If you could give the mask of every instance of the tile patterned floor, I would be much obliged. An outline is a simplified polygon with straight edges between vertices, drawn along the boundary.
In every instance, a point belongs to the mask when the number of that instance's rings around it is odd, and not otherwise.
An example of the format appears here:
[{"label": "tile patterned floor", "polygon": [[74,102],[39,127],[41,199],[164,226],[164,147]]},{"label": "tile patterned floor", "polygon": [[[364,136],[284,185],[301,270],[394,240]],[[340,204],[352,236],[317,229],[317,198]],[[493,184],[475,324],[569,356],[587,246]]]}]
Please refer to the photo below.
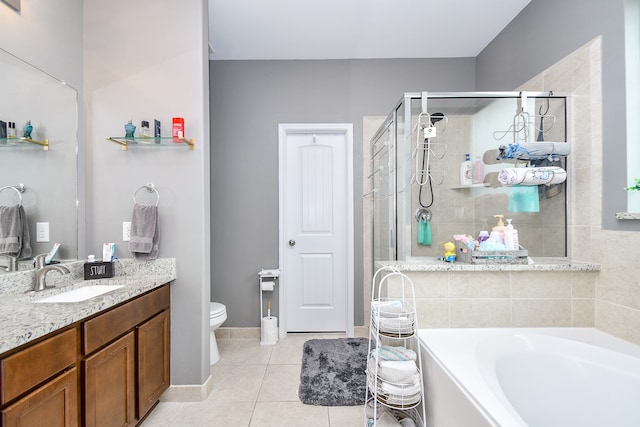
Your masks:
[{"label": "tile patterned floor", "polygon": [[286,338],[279,340],[275,346],[261,346],[258,339],[238,339],[218,340],[221,360],[211,368],[214,389],[205,401],[194,403],[160,402],[141,426],[146,427],[186,427],[190,426],[241,427],[281,427],[285,426],[326,427],[363,427],[363,406],[343,407],[326,407],[301,404],[297,395],[299,384],[303,345],[306,340],[316,338],[335,338],[345,336],[336,334],[289,334]]}]

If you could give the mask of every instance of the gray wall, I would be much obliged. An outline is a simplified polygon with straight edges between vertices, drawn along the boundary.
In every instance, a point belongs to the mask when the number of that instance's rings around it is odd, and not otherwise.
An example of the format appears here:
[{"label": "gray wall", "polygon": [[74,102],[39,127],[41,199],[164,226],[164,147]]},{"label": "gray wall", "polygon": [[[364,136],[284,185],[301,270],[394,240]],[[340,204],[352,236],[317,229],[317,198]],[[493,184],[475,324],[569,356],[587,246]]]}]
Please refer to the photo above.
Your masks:
[{"label": "gray wall", "polygon": [[[262,268],[278,267],[278,123],[353,122],[354,131],[355,275],[355,325],[364,324],[363,291],[363,285],[362,210],[362,121],[364,116],[386,116],[405,91],[471,91],[475,89],[475,60],[471,58],[441,59],[289,61],[211,61],[210,74],[211,102],[211,299],[227,305],[228,319],[224,326],[233,327],[260,326],[257,272]],[[272,304],[278,299],[274,294]]]},{"label": "gray wall", "polygon": [[625,108],[624,13],[623,0],[534,0],[477,56],[477,90],[500,90],[515,88],[598,35],[602,35],[603,139],[603,183],[602,206],[603,228],[614,230],[640,230],[640,221],[620,221],[615,219],[615,213],[626,211],[626,193],[621,189],[628,185],[626,173],[626,131]]}]

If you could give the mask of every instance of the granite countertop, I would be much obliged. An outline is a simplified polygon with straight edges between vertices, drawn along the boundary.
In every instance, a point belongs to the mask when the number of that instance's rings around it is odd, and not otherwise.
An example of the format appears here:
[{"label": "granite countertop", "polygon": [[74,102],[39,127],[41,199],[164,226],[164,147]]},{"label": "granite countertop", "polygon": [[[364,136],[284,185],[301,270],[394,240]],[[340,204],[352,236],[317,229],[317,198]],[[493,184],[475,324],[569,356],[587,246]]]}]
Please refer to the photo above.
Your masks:
[{"label": "granite countertop", "polygon": [[462,271],[473,272],[486,271],[490,272],[509,271],[592,271],[596,272],[601,270],[601,264],[567,260],[563,258],[533,258],[533,264],[471,264],[458,262],[450,263],[434,258],[426,259],[414,259],[406,261],[376,261],[375,268],[388,267],[394,267],[403,272],[411,272]]},{"label": "granite countertop", "polygon": [[[0,275],[0,355],[33,340],[77,322],[174,280],[176,276],[175,259],[166,258],[150,261],[139,261],[132,259],[115,260],[115,273],[114,278],[89,280],[83,280],[83,260],[64,264],[72,273],[63,275],[52,272],[47,275],[47,284],[57,287],[34,293],[24,293],[33,287],[34,271],[18,272]],[[95,285],[124,285],[123,287],[84,301],[68,303],[37,303],[33,301],[80,287]]]}]

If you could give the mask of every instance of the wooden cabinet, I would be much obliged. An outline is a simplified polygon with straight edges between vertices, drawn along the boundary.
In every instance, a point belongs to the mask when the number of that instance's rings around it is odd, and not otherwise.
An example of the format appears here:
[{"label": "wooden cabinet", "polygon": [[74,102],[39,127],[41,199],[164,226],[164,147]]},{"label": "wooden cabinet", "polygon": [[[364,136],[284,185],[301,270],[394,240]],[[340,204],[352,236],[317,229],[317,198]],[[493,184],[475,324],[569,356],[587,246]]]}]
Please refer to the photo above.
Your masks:
[{"label": "wooden cabinet", "polygon": [[105,347],[83,361],[84,387],[84,426],[89,427],[128,426],[134,425],[135,417],[135,341],[134,332],[130,332],[121,338]]},{"label": "wooden cabinet", "polygon": [[165,310],[137,328],[137,361],[138,371],[137,382],[138,386],[137,401],[137,415],[140,420],[155,404],[159,399],[160,395],[167,389],[170,383],[170,310]]},{"label": "wooden cabinet", "polygon": [[141,420],[156,403],[161,395],[169,386],[170,358],[170,290],[167,284],[151,292],[117,307],[87,321],[82,324],[83,336],[82,344],[85,400],[83,410],[85,427],[131,426]]},{"label": "wooden cabinet", "polygon": [[74,427],[78,426],[78,383],[77,368],[72,368],[53,380],[38,388],[23,398],[12,404],[2,411],[2,427]]},{"label": "wooden cabinet", "polygon": [[147,293],[70,326],[63,331],[54,333],[32,344],[3,355],[0,359],[0,427],[76,427],[81,425],[85,427],[133,426],[140,422],[153,407],[170,384],[170,289],[168,283]]},{"label": "wooden cabinet", "polygon": [[77,328],[72,328],[55,334],[0,360],[0,398],[3,427],[16,426],[26,427],[55,426],[78,426],[78,378],[76,366],[78,357],[78,339]]}]

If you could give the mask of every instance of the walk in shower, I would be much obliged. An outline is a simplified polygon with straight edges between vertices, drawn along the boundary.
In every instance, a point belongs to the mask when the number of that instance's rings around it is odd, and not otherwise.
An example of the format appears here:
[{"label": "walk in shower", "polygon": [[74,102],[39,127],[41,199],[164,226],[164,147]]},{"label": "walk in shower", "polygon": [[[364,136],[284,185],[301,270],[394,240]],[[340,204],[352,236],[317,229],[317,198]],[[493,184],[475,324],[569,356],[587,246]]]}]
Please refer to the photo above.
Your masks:
[{"label": "walk in shower", "polygon": [[[520,245],[527,249],[531,257],[567,257],[567,185],[571,185],[566,176],[570,146],[567,96],[546,92],[484,92],[462,93],[417,92],[404,94],[371,140],[371,172],[368,178],[370,187],[363,197],[373,205],[373,261],[425,259],[443,256],[443,243],[454,240],[452,236],[462,234],[477,237],[482,230],[490,231],[497,222],[495,214],[511,219],[518,232]],[[461,179],[460,169],[467,153],[477,167],[470,183]],[[504,186],[509,173],[516,176]]]}]

